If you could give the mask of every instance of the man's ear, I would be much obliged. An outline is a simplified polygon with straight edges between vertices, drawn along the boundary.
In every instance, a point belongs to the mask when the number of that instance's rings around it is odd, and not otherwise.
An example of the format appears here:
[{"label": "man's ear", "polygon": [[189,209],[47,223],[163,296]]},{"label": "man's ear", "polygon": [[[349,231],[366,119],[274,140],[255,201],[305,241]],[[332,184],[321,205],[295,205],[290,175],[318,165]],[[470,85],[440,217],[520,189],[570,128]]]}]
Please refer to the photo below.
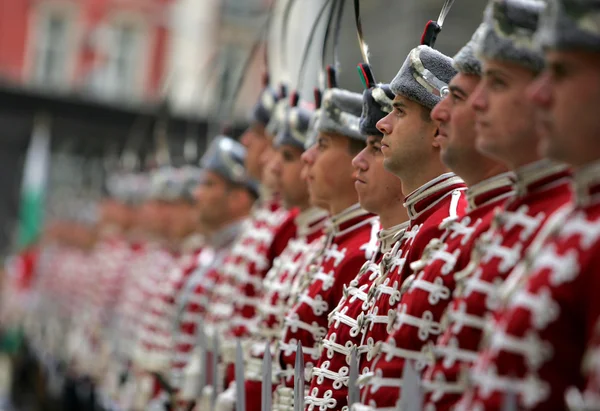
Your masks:
[{"label": "man's ear", "polygon": [[439,134],[439,128],[438,123],[432,120],[433,127],[432,128],[432,147],[437,148],[435,149],[440,149],[441,147],[439,143],[436,138]]},{"label": "man's ear", "polygon": [[252,205],[252,197],[250,193],[245,188],[239,187],[234,187],[231,191],[229,195],[229,205],[230,209],[233,213],[237,215],[242,214],[249,211]]}]

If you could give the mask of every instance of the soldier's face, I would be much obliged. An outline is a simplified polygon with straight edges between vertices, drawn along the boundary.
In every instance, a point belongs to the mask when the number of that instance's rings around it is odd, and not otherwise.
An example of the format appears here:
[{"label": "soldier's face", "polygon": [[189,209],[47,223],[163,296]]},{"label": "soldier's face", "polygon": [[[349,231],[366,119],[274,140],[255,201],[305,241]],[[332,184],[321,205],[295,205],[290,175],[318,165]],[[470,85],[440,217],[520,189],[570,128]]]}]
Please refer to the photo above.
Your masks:
[{"label": "soldier's face", "polygon": [[169,216],[168,233],[170,238],[175,240],[177,239],[181,239],[193,232],[196,227],[196,222],[198,218],[195,206],[189,202],[182,200],[178,200],[169,204]]},{"label": "soldier's face", "polygon": [[561,161],[577,166],[591,162],[600,158],[600,117],[597,110],[600,105],[600,53],[589,53],[577,51],[552,51],[547,54],[547,69],[531,85],[528,90],[529,97],[537,107],[543,134],[543,138],[540,147],[540,154]]},{"label": "soldier's face", "polygon": [[264,161],[262,157],[264,153],[271,145],[270,140],[267,138],[265,128],[263,125],[255,123],[247,129],[241,137],[240,141],[247,149],[245,164],[247,170],[251,177],[255,179],[260,180],[262,176]]},{"label": "soldier's face", "polygon": [[271,145],[266,149],[261,157],[262,171],[262,176],[261,180],[262,184],[270,190],[274,192],[278,192],[277,182],[277,178],[275,174],[276,170],[274,169],[277,165],[277,157],[276,152]]},{"label": "soldier's face", "polygon": [[140,215],[141,223],[146,230],[153,234],[162,236],[166,234],[169,219],[168,217],[169,213],[168,204],[162,201],[156,200],[150,200],[143,203],[140,210]]},{"label": "soldier's face", "polygon": [[[479,182],[482,177],[488,176],[488,170],[492,167],[500,167],[497,163],[479,153],[476,148],[475,112],[469,100],[481,80],[481,76],[459,73],[449,83],[449,93],[431,112],[432,119],[439,123],[439,130],[438,139],[441,148],[440,153],[442,161],[447,167],[467,181],[468,184]],[[468,181],[473,178],[473,182]]]},{"label": "soldier's face", "polygon": [[489,60],[485,60],[483,67],[483,77],[470,99],[471,104],[476,113],[475,127],[477,135],[476,144],[478,150],[482,153],[498,160],[512,169],[525,165],[538,160],[537,147],[540,140],[535,121],[535,107],[526,97],[526,90],[534,78],[534,72],[516,64]]},{"label": "soldier's face", "polygon": [[392,209],[396,209],[398,204],[402,204],[403,200],[402,185],[400,179],[388,171],[384,167],[384,158],[381,149],[381,142],[382,138],[378,136],[369,136],[367,139],[367,146],[353,159],[352,163],[355,171],[353,176],[355,180],[355,188],[358,194],[359,201],[363,209],[376,214],[381,214],[387,210]]},{"label": "soldier's face", "polygon": [[377,127],[384,135],[381,148],[383,155],[385,168],[400,178],[420,168],[420,164],[433,156],[438,156],[439,144],[433,140],[437,129],[437,123],[429,119],[429,112],[420,105],[401,96],[396,96],[393,102],[393,111],[377,123]]},{"label": "soldier's face", "polygon": [[299,207],[305,207],[308,201],[309,195],[306,181],[302,177],[302,173],[303,164],[301,158],[303,151],[296,147],[289,145],[283,145],[278,148],[274,157],[273,168],[277,190],[281,197],[286,208]]},{"label": "soldier's face", "polygon": [[101,205],[101,222],[105,224],[114,224],[122,228],[126,228],[130,226],[132,219],[130,210],[128,206],[116,200],[112,199],[104,199]]},{"label": "soldier's face", "polygon": [[352,175],[353,171],[351,162],[354,156],[350,153],[350,147],[348,138],[334,134],[320,133],[316,144],[302,154],[302,160],[306,167],[306,176],[311,203],[326,208],[334,214],[343,210],[333,210],[335,204],[339,202],[340,198],[350,198],[349,192],[356,196],[353,186],[353,180]]},{"label": "soldier's face", "polygon": [[211,230],[218,229],[227,221],[229,216],[228,195],[228,186],[226,181],[220,176],[214,172],[205,170],[201,180],[196,189],[194,195],[196,200],[198,216],[201,224]]}]

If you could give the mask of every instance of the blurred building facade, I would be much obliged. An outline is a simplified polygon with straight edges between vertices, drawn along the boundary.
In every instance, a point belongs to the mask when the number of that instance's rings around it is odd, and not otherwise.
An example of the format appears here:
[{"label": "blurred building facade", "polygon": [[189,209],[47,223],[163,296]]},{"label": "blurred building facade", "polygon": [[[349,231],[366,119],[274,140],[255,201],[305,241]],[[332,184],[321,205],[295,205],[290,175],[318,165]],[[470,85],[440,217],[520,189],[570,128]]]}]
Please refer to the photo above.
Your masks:
[{"label": "blurred building facade", "polygon": [[[73,166],[60,175],[96,175],[91,164],[100,164],[100,158],[123,148],[131,138],[136,125],[143,124],[143,142],[137,144],[141,151],[152,151],[154,122],[162,102],[169,101],[169,140],[177,153],[191,134],[197,137],[201,151],[209,139],[220,131],[224,123],[235,123],[240,130],[262,86],[261,78],[268,68],[272,86],[284,83],[293,91],[301,81],[300,97],[312,103],[313,87],[318,86],[322,65],[334,63],[332,38],[322,61],[321,56],[326,19],[314,24],[327,0],[0,0],[0,126],[0,175],[4,176],[0,184],[0,256],[9,241],[16,217],[23,160],[31,134],[33,119],[42,110],[53,118],[52,147],[55,161]],[[378,82],[389,82],[401,66],[409,50],[417,44],[425,23],[438,16],[443,0],[362,0],[364,34],[371,51],[370,59]],[[449,13],[436,47],[451,56],[467,41],[481,20],[485,0],[460,0]],[[340,86],[358,92],[363,89],[355,68],[361,57],[357,44],[352,2],[346,2],[338,44]],[[60,193],[56,188],[76,184],[70,181],[52,180],[50,191]],[[300,68],[305,49],[308,57],[303,72]],[[86,173],[77,169],[84,166],[90,168]],[[272,5],[271,20],[266,18]]]},{"label": "blurred building facade", "polygon": [[170,34],[169,27],[171,0],[0,0],[0,80],[55,93],[75,93],[88,94],[102,100],[120,102],[137,101],[157,98],[161,90],[166,64],[166,57]]}]

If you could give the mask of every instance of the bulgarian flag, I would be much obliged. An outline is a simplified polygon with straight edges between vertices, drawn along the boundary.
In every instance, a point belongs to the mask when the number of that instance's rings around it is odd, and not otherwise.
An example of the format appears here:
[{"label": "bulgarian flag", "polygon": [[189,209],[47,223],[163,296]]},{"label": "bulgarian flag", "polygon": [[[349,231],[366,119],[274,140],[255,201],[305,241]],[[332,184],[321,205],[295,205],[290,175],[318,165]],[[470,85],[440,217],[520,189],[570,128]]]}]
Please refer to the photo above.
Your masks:
[{"label": "bulgarian flag", "polygon": [[44,199],[48,176],[50,160],[51,118],[47,115],[39,114],[35,117],[31,139],[25,161],[21,191],[21,195],[18,234],[18,244],[20,249],[26,248],[38,240],[42,230],[44,213]]}]

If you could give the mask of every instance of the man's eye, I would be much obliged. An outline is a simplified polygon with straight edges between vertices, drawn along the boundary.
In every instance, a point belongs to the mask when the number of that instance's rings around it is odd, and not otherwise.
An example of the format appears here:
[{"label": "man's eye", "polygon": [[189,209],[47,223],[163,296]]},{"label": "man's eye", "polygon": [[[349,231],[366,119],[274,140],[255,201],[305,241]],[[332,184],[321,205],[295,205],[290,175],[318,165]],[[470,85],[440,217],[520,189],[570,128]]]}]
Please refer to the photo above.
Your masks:
[{"label": "man's eye", "polygon": [[506,87],[506,82],[496,77],[493,77],[488,80],[488,84],[489,84],[491,88],[496,89],[502,89]]},{"label": "man's eye", "polygon": [[450,93],[449,97],[453,103],[455,103],[460,101],[464,101],[465,99],[460,95],[456,93],[452,92],[453,93]]},{"label": "man's eye", "polygon": [[568,74],[566,68],[562,65],[559,64],[555,64],[551,66],[550,71],[551,74],[554,79],[559,80],[563,78]]}]

